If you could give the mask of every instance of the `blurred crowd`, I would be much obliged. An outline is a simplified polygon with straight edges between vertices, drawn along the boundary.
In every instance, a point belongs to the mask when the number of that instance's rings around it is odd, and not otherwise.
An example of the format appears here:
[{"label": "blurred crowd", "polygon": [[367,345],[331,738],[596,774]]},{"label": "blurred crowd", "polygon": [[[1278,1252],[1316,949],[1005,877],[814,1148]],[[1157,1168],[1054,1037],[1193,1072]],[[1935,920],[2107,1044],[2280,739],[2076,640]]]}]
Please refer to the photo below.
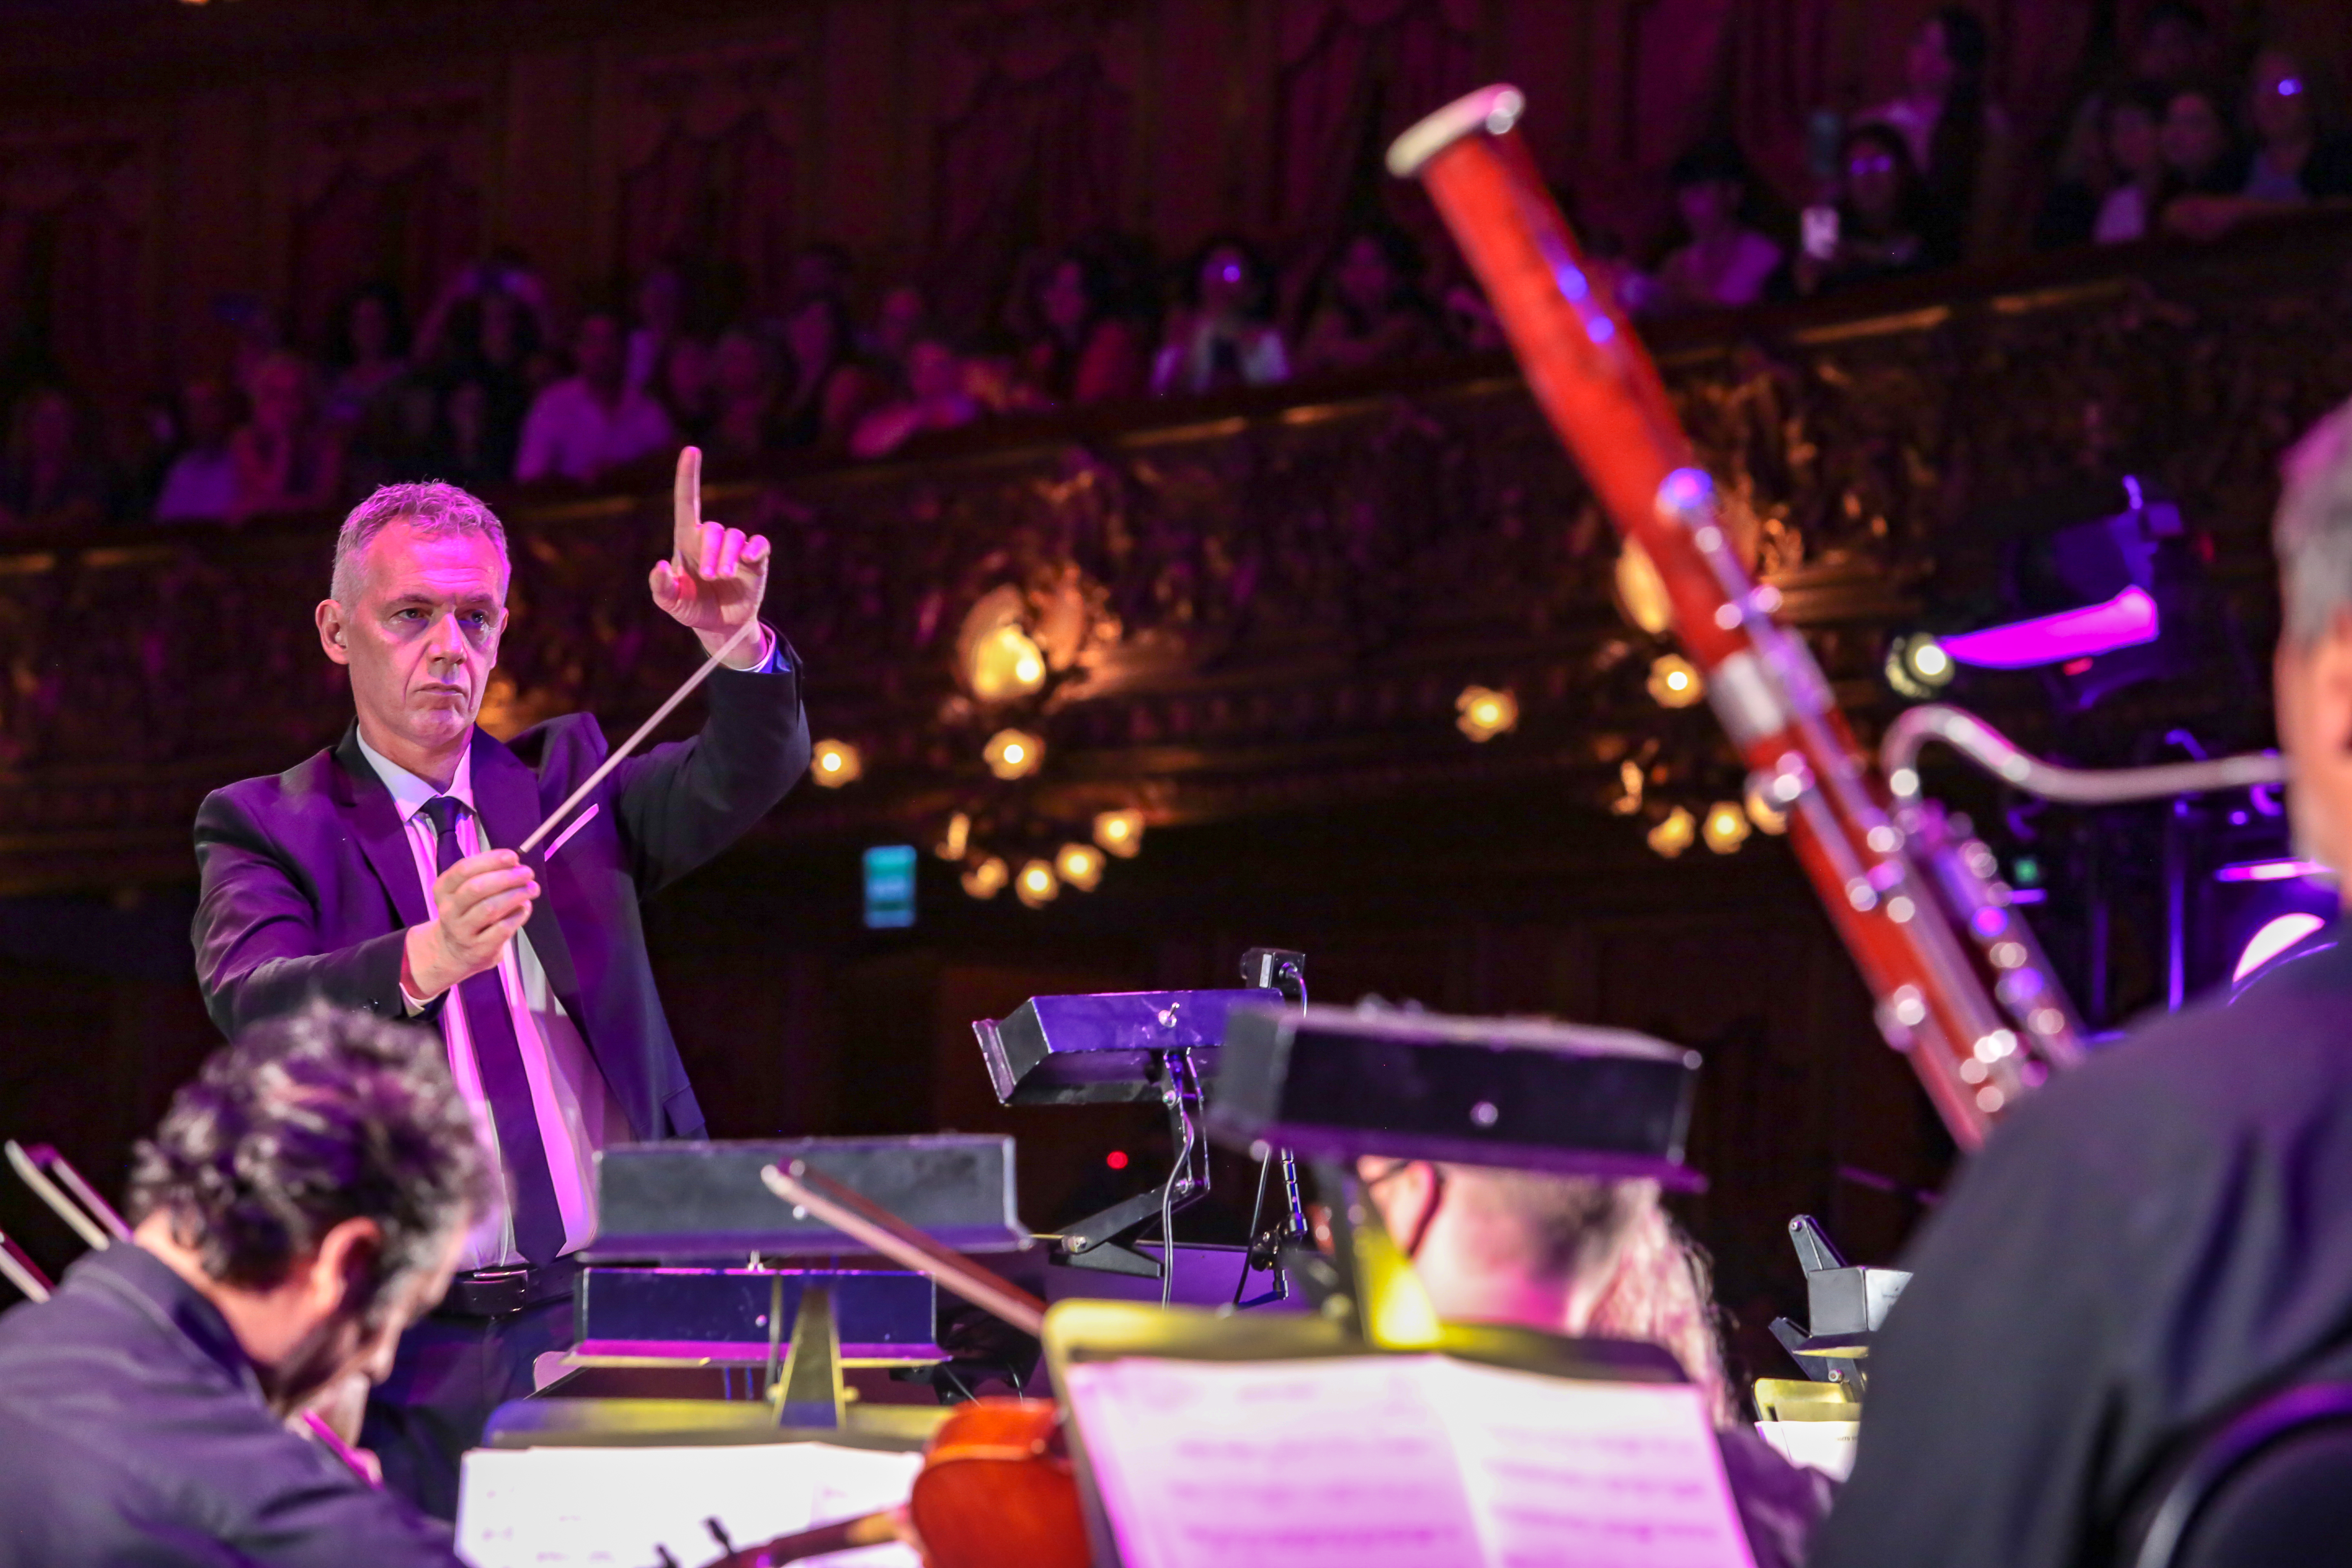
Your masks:
[{"label": "blurred crowd", "polygon": [[[431,477],[480,489],[556,480],[592,485],[694,441],[723,467],[800,452],[879,458],[917,437],[999,416],[1266,384],[1500,345],[1494,320],[1452,256],[1434,256],[1385,220],[1339,234],[1304,267],[1280,275],[1247,237],[1218,235],[1171,264],[1132,237],[1109,235],[1025,258],[992,321],[945,321],[919,282],[867,278],[843,247],[816,243],[796,253],[767,313],[736,308],[747,288],[685,255],[658,261],[613,300],[560,318],[543,277],[520,254],[465,268],[426,301],[371,285],[341,304],[328,342],[289,343],[270,309],[247,300],[230,320],[237,349],[225,374],[195,377],[108,432],[61,386],[37,384],[15,397],[0,461],[0,528],[49,531],[128,521],[213,524],[332,509],[379,483]],[[1912,40],[1898,92],[1863,114],[1818,114],[1807,131],[1811,185],[1797,201],[1764,187],[1728,141],[1696,146],[1670,168],[1675,233],[1646,256],[1588,229],[1597,266],[1636,315],[1742,308],[2003,253],[2025,240],[2045,249],[2166,236],[2207,240],[2263,215],[2352,195],[2352,146],[2339,126],[2340,100],[2313,64],[2280,48],[2262,49],[2234,83],[2216,79],[2212,29],[2196,5],[2163,0],[2147,9],[2115,72],[2073,110],[2053,167],[2025,182],[2010,119],[1985,89],[1994,39],[1966,8],[1938,11]],[[2047,192],[2036,213],[2020,206],[2027,190]]]}]

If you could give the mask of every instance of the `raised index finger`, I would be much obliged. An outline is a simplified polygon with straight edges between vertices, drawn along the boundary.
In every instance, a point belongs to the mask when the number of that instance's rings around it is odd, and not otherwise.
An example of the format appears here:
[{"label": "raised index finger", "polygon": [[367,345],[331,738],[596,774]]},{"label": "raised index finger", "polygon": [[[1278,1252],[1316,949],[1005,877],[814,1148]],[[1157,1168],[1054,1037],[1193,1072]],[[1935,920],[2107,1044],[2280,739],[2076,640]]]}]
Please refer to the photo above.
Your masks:
[{"label": "raised index finger", "polygon": [[686,446],[679,451],[674,484],[674,563],[680,572],[690,571],[699,556],[698,536],[701,519],[699,491],[702,455],[697,447]]}]

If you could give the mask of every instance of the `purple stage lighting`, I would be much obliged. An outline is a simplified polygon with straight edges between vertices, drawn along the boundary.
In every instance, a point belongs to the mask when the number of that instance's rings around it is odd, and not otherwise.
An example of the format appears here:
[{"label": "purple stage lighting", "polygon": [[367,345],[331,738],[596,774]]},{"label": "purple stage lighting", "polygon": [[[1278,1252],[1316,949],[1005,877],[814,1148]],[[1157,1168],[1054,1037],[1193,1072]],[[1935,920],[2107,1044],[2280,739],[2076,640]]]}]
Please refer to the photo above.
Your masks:
[{"label": "purple stage lighting", "polygon": [[2156,641],[2160,623],[2156,602],[2147,591],[2137,585],[2126,588],[2104,603],[1941,638],[1940,647],[1953,661],[1979,668],[2021,669],[2076,659]]},{"label": "purple stage lighting", "polygon": [[2315,862],[2293,858],[2274,858],[2225,865],[2213,872],[2215,880],[2222,882],[2262,882],[2291,880],[2326,874],[2327,868]]}]

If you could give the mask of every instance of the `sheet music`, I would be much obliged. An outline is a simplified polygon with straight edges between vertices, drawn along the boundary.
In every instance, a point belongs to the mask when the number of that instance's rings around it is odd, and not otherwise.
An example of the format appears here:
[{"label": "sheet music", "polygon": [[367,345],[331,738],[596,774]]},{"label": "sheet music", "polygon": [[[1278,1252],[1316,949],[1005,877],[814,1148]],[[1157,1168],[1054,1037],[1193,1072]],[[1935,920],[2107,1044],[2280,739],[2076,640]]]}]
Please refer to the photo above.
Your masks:
[{"label": "sheet music", "polygon": [[1460,1568],[1483,1558],[1478,1534],[1449,1446],[1416,1376],[1419,1358],[1355,1357],[1323,1361],[1213,1363],[1137,1358],[1070,1366],[1064,1383],[1129,1568]]},{"label": "sheet music", "polygon": [[[715,1560],[720,1549],[703,1521],[716,1516],[737,1546],[903,1503],[921,1462],[920,1455],[794,1443],[633,1448],[560,1447],[470,1451],[464,1458],[457,1544],[460,1554],[478,1568],[656,1568],[661,1548],[688,1568]],[[920,1568],[910,1549],[892,1543],[825,1558],[829,1568]]]},{"label": "sheet music", "polygon": [[1224,1364],[1140,1358],[1072,1366],[1065,1384],[1127,1568],[1522,1568],[1572,1563],[1582,1568],[1753,1568],[1699,1397],[1689,1386],[1580,1383],[1480,1367],[1425,1355]]},{"label": "sheet music", "polygon": [[1484,1528],[1490,1563],[1513,1568],[1574,1563],[1580,1568],[1754,1568],[1700,1393],[1692,1385],[1569,1381],[1432,1357],[1423,1365],[1432,1404],[1452,1435],[1474,1511]]}]

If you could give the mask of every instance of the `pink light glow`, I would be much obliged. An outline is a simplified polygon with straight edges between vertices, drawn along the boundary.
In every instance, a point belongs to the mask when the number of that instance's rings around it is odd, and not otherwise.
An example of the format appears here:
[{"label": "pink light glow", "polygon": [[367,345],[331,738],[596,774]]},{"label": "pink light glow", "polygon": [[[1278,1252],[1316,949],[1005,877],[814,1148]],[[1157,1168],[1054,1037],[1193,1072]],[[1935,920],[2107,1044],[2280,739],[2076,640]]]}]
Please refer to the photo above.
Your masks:
[{"label": "pink light glow", "polygon": [[2016,669],[2083,658],[2155,641],[2158,634],[2158,605],[2145,590],[2134,585],[2098,605],[1942,638],[1940,647],[1955,661],[1982,668]]}]

